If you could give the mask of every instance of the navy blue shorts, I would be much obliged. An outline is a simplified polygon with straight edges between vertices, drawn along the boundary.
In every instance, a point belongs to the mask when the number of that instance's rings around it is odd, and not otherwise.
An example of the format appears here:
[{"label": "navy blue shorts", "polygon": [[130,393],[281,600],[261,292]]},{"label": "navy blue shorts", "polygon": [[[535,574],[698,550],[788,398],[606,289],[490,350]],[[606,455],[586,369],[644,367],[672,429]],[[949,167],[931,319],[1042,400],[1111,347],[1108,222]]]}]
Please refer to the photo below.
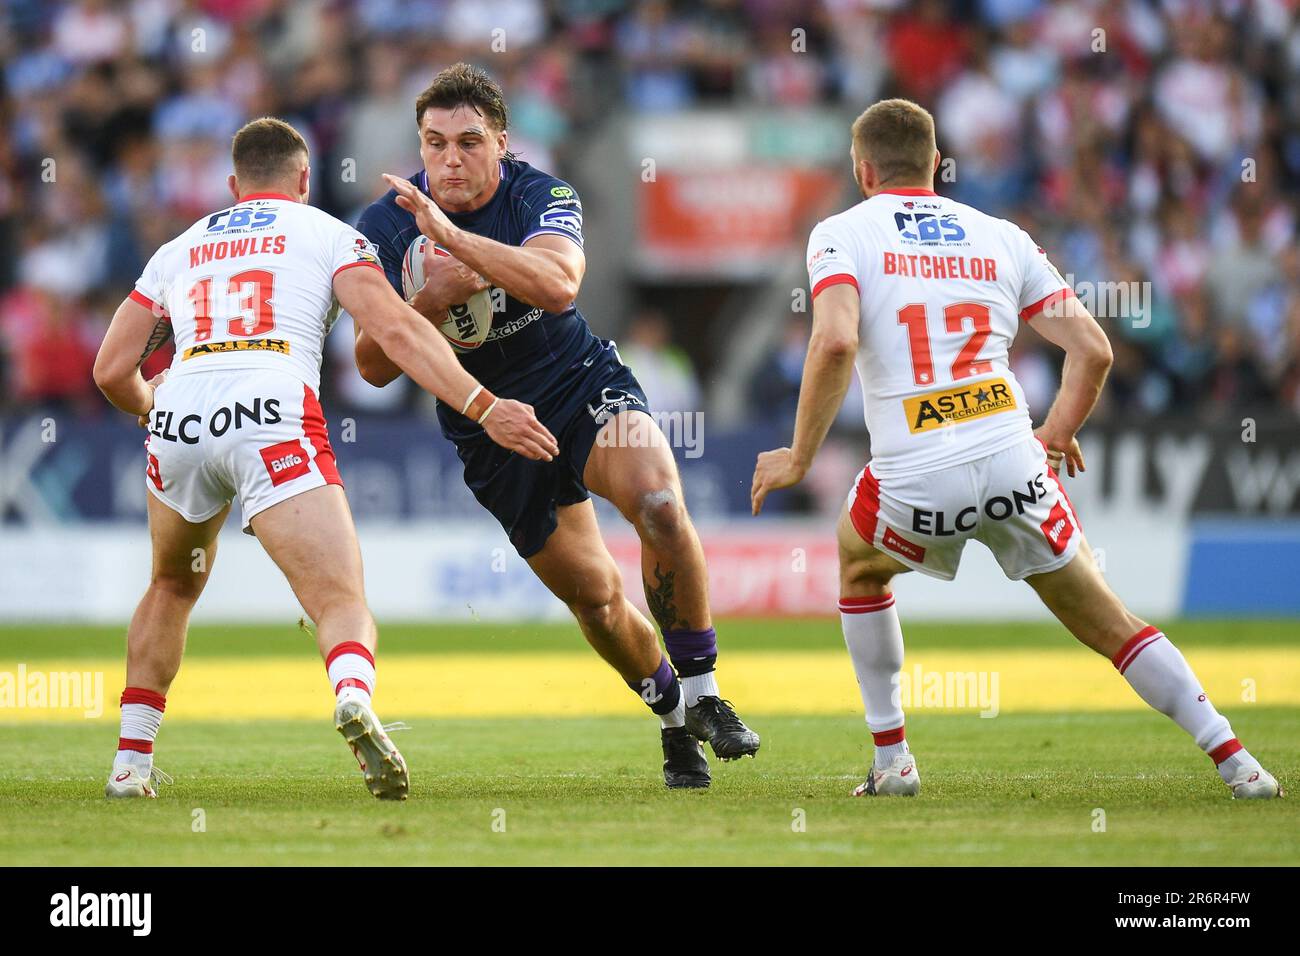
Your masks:
[{"label": "navy blue shorts", "polygon": [[552,462],[530,460],[498,446],[483,434],[456,444],[458,454],[464,464],[464,480],[481,505],[491,512],[507,533],[519,556],[528,558],[540,551],[557,525],[557,507],[582,502],[591,496],[582,478],[590,453],[603,423],[623,410],[650,412],[646,395],[630,369],[622,364],[612,343],[608,343],[579,374],[567,373],[545,400],[534,405],[538,419],[556,438],[561,452]]}]

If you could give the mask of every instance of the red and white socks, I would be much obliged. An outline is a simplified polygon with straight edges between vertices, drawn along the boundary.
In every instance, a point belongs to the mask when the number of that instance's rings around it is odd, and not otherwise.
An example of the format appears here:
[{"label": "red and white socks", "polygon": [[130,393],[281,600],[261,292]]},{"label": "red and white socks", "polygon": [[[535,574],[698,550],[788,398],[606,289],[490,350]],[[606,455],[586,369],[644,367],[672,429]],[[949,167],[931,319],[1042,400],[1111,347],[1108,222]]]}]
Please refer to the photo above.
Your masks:
[{"label": "red and white socks", "polygon": [[896,757],[910,752],[904,736],[904,717],[899,698],[899,677],[903,662],[903,641],[893,593],[875,597],[842,597],[839,603],[844,636],[857,678],[869,728],[875,745],[874,764],[877,769],[888,768]]},{"label": "red and white socks", "polygon": [[891,766],[894,760],[899,756],[909,754],[910,750],[905,738],[905,727],[900,724],[896,729],[878,732],[872,729],[874,748],[873,766],[878,770],[884,770]]},{"label": "red and white socks", "polygon": [[120,734],[118,748],[113,764],[115,770],[135,767],[144,777],[148,776],[152,768],[154,743],[161,725],[166,703],[165,696],[155,691],[136,687],[126,687],[123,692],[120,701],[121,711]]},{"label": "red and white socks", "polygon": [[336,695],[336,703],[342,703],[346,700],[359,700],[370,708],[375,685],[376,671],[373,653],[360,642],[346,641],[337,645],[328,653],[325,662],[329,679]]},{"label": "red and white socks", "polygon": [[[1237,740],[1227,719],[1214,708],[1181,652],[1155,626],[1148,626],[1128,640],[1111,661],[1147,705],[1172,718],[1214,762],[1223,781],[1231,782],[1243,768],[1260,769],[1259,763]],[[851,657],[875,747],[874,764],[877,769],[886,769],[896,757],[909,753],[904,730],[904,717],[899,698],[899,677],[903,662],[903,642],[893,594],[874,597],[843,597],[839,604],[845,641]]]},{"label": "red and white socks", "polygon": [[1227,719],[1216,711],[1181,652],[1155,626],[1148,626],[1128,640],[1112,659],[1114,666],[1146,703],[1175,721],[1215,763],[1221,777],[1229,783],[1242,767],[1259,767],[1258,763],[1238,742]]}]

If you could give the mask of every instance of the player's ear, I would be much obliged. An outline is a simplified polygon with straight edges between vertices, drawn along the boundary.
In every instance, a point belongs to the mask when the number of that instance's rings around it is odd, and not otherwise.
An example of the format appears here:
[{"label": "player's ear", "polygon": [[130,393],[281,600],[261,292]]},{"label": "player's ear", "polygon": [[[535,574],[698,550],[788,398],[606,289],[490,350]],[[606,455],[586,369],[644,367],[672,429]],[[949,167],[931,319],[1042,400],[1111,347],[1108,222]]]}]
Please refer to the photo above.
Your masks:
[{"label": "player's ear", "polygon": [[936,148],[932,170],[932,174],[936,173],[939,167],[941,160],[941,154]]},{"label": "player's ear", "polygon": [[308,166],[301,169],[298,187],[298,191],[301,197],[301,202],[306,203],[308,199],[310,186],[310,167]]},{"label": "player's ear", "polygon": [[229,190],[236,201],[239,199],[239,191],[237,178],[234,174],[230,174],[227,181]]},{"label": "player's ear", "polygon": [[859,163],[860,177],[860,182],[864,191],[872,191],[876,189],[879,184],[874,167],[869,160],[864,159]]}]

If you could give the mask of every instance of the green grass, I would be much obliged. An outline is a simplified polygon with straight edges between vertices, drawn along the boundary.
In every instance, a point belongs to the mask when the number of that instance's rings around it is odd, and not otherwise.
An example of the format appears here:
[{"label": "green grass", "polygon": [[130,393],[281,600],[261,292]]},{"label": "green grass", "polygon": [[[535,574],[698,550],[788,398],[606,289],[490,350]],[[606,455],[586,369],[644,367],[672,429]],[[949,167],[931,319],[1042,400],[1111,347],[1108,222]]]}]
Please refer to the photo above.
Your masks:
[{"label": "green grass", "polygon": [[[17,865],[248,864],[798,864],[947,865],[1097,864],[1190,865],[1295,864],[1300,861],[1300,822],[1293,801],[1234,803],[1207,762],[1174,727],[1152,714],[1083,715],[915,716],[908,725],[925,784],[918,799],[851,799],[847,795],[863,769],[865,729],[856,719],[769,716],[752,720],[766,737],[759,759],[714,766],[714,785],[708,792],[666,792],[659,781],[657,731],[650,719],[432,720],[396,736],[414,772],[412,797],[405,805],[382,804],[367,795],[348,752],[326,722],[248,724],[176,723],[164,729],[158,764],[177,778],[156,801],[106,802],[101,795],[115,731],[71,725],[1,726],[0,735],[0,862]],[[1237,716],[1240,729],[1286,783],[1300,783],[1300,749],[1293,710],[1253,709]],[[194,810],[205,813],[206,832],[193,832]],[[1105,811],[1106,832],[1093,832],[1096,809]],[[504,810],[505,833],[491,829],[497,809]],[[792,830],[798,809],[804,812],[805,832]]]},{"label": "green grass", "polygon": [[[440,652],[514,653],[524,651],[570,650],[586,646],[574,625],[566,623],[527,624],[486,622],[436,625],[380,621],[380,651],[381,655]],[[905,638],[910,649],[943,648],[971,649],[993,647],[1049,649],[1073,644],[1073,639],[1056,623],[959,623],[905,622]],[[9,661],[58,656],[118,656],[125,651],[125,626],[67,625],[9,625],[0,627],[0,668]],[[837,619],[731,619],[717,624],[722,652],[843,649],[843,640]],[[190,629],[186,656],[258,656],[314,651],[314,642],[295,620],[258,625],[196,625]],[[1300,647],[1300,621],[1251,620],[1161,622],[1178,646],[1239,646]]]},{"label": "green grass", "polygon": [[[170,721],[160,737],[158,763],[177,779],[156,801],[106,802],[101,795],[117,732],[112,723],[0,724],[0,863],[16,865],[255,864],[519,864],[1224,865],[1300,863],[1300,819],[1295,800],[1234,803],[1207,761],[1172,723],[1150,712],[972,715],[908,714],[909,738],[918,756],[924,789],[916,800],[848,798],[865,768],[869,739],[860,717],[762,715],[761,701],[750,700],[744,714],[765,737],[759,759],[714,766],[714,786],[707,792],[666,792],[662,786],[657,727],[648,716],[581,719],[427,719],[395,737],[413,769],[413,797],[404,805],[381,804],[367,795],[353,760],[327,720],[252,724]],[[380,624],[383,658],[418,652],[553,652],[583,647],[574,627],[475,623],[457,627]],[[118,656],[123,628],[12,626],[0,629],[0,670],[46,658]],[[1300,788],[1300,709],[1239,705],[1226,711],[1247,745],[1293,790]],[[905,628],[910,648],[1051,648],[1069,640],[1059,627],[1038,624],[912,625]],[[719,627],[724,654],[843,647],[836,621],[724,621]],[[311,640],[290,621],[259,627],[195,627],[188,652],[190,656],[312,653]],[[1299,641],[1294,621],[1172,622],[1168,631],[1181,646],[1275,647],[1279,655],[1294,653]],[[195,809],[203,810],[207,832],[193,832]],[[492,830],[497,809],[505,811],[505,833]],[[1094,832],[1095,810],[1105,812],[1105,832]],[[807,824],[802,833],[791,828],[798,810]]]}]

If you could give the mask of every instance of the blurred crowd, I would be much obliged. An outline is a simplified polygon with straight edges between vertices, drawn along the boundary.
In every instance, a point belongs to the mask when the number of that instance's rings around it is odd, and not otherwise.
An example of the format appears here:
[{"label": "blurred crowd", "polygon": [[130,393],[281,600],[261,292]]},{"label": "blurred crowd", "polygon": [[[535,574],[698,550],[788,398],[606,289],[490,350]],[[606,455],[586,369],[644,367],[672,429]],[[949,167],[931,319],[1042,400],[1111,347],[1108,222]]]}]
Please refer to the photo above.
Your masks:
[{"label": "blurred crowd", "polygon": [[[282,115],[304,132],[314,150],[314,203],[349,221],[381,191],[377,171],[411,172],[415,146],[412,103],[438,66],[464,59],[485,64],[503,85],[512,110],[514,149],[562,177],[587,138],[612,112],[660,112],[721,105],[838,110],[847,119],[879,96],[906,95],[935,110],[946,165],[938,191],[1021,223],[1045,249],[1111,331],[1117,362],[1100,414],[1300,415],[1300,252],[1295,241],[1300,175],[1300,8],[1291,0],[625,0],[0,0],[0,409],[36,405],[102,409],[88,374],[106,323],[153,250],[205,212],[226,205],[229,137],[248,117]],[[619,340],[658,406],[698,401],[712,369],[695,368],[677,341],[686,331],[648,302]],[[756,415],[792,416],[808,328],[798,315],[749,385]],[[1059,369],[1054,353],[1024,334],[1013,354],[1016,370],[1038,410],[1049,404]],[[365,395],[337,385],[333,400],[365,406]],[[802,257],[804,234],[790,251]]]}]

